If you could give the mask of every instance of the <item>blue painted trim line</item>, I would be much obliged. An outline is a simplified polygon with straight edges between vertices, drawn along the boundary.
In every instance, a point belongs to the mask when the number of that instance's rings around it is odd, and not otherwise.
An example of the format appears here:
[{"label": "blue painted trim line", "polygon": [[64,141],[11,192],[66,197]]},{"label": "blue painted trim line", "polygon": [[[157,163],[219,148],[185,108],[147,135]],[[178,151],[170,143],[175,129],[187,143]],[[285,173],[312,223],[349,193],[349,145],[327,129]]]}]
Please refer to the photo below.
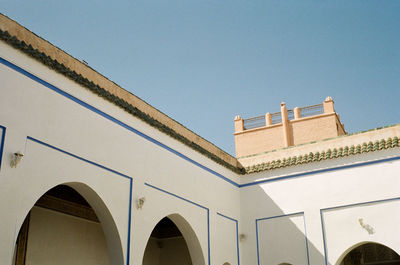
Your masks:
[{"label": "blue painted trim line", "polygon": [[60,152],[69,156],[100,168],[115,174],[123,177],[129,179],[130,182],[129,201],[128,226],[127,242],[127,246],[126,263],[128,265],[130,264],[130,241],[131,233],[132,211],[132,206],[133,178],[114,170],[94,162],[64,150],[39,140],[29,136],[28,135],[27,139],[45,146],[52,149]]},{"label": "blue painted trim line", "polygon": [[295,212],[297,213],[286,214],[275,216],[267,217],[263,218],[259,218],[255,220],[256,230],[256,237],[257,257],[257,265],[260,265],[260,261],[259,252],[260,254],[259,247],[259,243],[258,226],[258,222],[268,220],[285,217],[289,217],[299,215],[303,216],[304,230],[305,242],[306,250],[307,264],[310,265],[309,251],[308,244],[308,240],[306,226],[305,217],[304,212]]},{"label": "blue painted trim line", "polygon": [[240,258],[239,241],[238,224],[238,220],[235,219],[227,216],[218,212],[217,211],[217,215],[218,215],[227,219],[231,221],[235,222],[236,232],[236,242],[237,258],[237,264],[240,265]]},{"label": "blue painted trim line", "polygon": [[256,234],[256,242],[257,258],[257,265],[260,265],[259,254],[259,244],[258,229],[258,220],[255,220]]},{"label": "blue painted trim line", "polygon": [[323,239],[324,251],[324,256],[325,264],[328,265],[327,256],[326,239],[325,230],[325,226],[323,217],[322,213],[322,209],[320,210],[321,226]]},{"label": "blue painted trim line", "polygon": [[27,139],[45,146],[63,153],[80,160],[98,167],[123,177],[125,178],[132,179],[132,178],[127,175],[124,174],[117,171],[104,166],[97,163],[84,158],[61,149],[49,144],[39,140],[29,136],[28,135]]},{"label": "blue painted trim line", "polygon": [[130,263],[130,258],[131,240],[131,231],[132,213],[132,202],[133,184],[133,180],[134,179],[130,178],[130,183],[129,202],[129,210],[128,221],[128,225],[127,244],[127,259],[126,264],[129,265]]},{"label": "blue painted trim line", "polygon": [[324,250],[325,260],[325,265],[328,265],[328,260],[327,254],[325,226],[324,222],[323,213],[324,211],[335,210],[343,208],[351,207],[356,206],[362,206],[370,204],[379,203],[383,203],[393,201],[400,200],[400,197],[396,197],[394,198],[384,199],[372,201],[363,202],[350,204],[338,206],[331,207],[325,208],[320,209],[320,214],[322,231],[323,241]]},{"label": "blue painted trim line", "polygon": [[6,127],[0,125],[0,127],[2,130],[1,137],[0,152],[0,168],[1,170],[2,161],[4,146],[5,139]]},{"label": "blue painted trim line", "polygon": [[0,57],[0,63],[16,71],[48,88],[61,95],[71,100],[85,108],[99,115],[120,126],[151,142],[170,152],[187,161],[218,177],[227,182],[237,187],[240,185],[219,173],[199,163],[179,152],[145,134],[132,127],[121,121],[83,101],[64,91],[56,87],[36,76],[30,73],[18,66]]},{"label": "blue painted trim line", "polygon": [[307,233],[306,224],[305,215],[303,212],[304,231],[305,233],[305,242],[306,248],[307,260],[307,264],[309,265],[310,263],[309,251],[308,240]]},{"label": "blue painted trim line", "polygon": [[144,185],[159,191],[174,197],[179,199],[196,206],[205,210],[206,210],[207,214],[207,224],[208,250],[208,265],[211,265],[210,252],[210,229],[209,212],[209,208],[187,199],[183,197],[170,192],[160,188],[152,185],[148,183],[144,183]]},{"label": "blue painted trim line", "polygon": [[211,265],[211,261],[210,246],[210,221],[209,214],[209,210],[207,207],[206,211],[207,209],[207,232],[208,240],[207,238],[208,246],[208,265]]},{"label": "blue painted trim line", "polygon": [[275,216],[267,217],[263,218],[259,218],[255,220],[257,221],[260,221],[272,219],[284,217],[294,216],[297,215],[301,215],[305,213],[303,212],[295,212],[297,213],[286,214]]},{"label": "blue painted trim line", "polygon": [[365,162],[354,164],[342,166],[329,168],[318,170],[290,175],[268,179],[258,181],[239,185],[239,188],[251,186],[260,184],[264,183],[278,181],[293,178],[299,177],[316,174],[345,169],[353,168],[363,166],[371,165],[375,164],[400,160],[400,156],[395,156],[397,157],[393,157],[382,159]]},{"label": "blue painted trim line", "polygon": [[152,185],[148,183],[144,183],[144,185],[145,185],[152,188],[167,194],[175,197],[184,201],[192,204],[203,209],[205,209],[207,210],[208,208],[199,204],[182,197],[178,195],[172,193],[165,190]]},{"label": "blue painted trim line", "polygon": [[30,73],[18,66],[0,57],[0,63],[16,71],[37,82],[59,94],[71,100],[85,108],[92,111],[97,114],[126,129],[151,142],[189,162],[199,167],[238,188],[246,187],[260,184],[270,182],[293,178],[332,171],[356,167],[379,163],[392,161],[400,159],[400,156],[391,158],[366,162],[357,164],[342,166],[307,172],[286,176],[263,180],[244,184],[239,184],[217,172],[199,163],[179,152],[145,134],[113,117],[66,92]]}]

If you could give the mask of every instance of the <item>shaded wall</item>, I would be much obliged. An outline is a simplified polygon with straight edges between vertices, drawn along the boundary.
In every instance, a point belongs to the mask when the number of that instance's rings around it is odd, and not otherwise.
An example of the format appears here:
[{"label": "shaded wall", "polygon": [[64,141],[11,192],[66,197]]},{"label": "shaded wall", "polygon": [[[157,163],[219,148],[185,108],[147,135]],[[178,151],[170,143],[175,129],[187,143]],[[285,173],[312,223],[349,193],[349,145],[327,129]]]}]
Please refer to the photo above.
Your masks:
[{"label": "shaded wall", "polygon": [[58,264],[56,265],[87,264],[106,265],[110,264],[106,242],[102,228],[100,223],[95,222],[72,216],[38,207],[34,207],[31,211],[28,236],[28,244],[26,256],[26,265],[49,265]]},{"label": "shaded wall", "polygon": [[143,261],[143,265],[191,265],[192,263],[188,249],[185,240],[181,237],[175,237],[177,238],[160,239],[150,238],[147,246]]}]

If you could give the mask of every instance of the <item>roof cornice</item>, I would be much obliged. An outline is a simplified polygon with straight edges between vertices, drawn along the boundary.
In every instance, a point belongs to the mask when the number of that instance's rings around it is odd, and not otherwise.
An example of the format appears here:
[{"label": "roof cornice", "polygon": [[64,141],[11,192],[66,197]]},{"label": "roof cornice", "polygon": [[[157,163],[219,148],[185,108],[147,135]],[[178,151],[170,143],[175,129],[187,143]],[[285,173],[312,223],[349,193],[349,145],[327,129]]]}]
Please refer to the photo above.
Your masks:
[{"label": "roof cornice", "polygon": [[16,22],[5,16],[0,13],[0,39],[15,48],[19,50],[59,73],[72,80],[110,102],[114,104],[153,127],[205,156],[228,169],[238,174],[244,174],[244,169],[237,159],[195,133],[131,93],[120,87],[91,68],[75,58],[33,33]]},{"label": "roof cornice", "polygon": [[245,170],[247,174],[282,168],[299,165],[326,160],[350,156],[383,150],[393,148],[400,147],[400,142],[398,136],[393,136],[386,139],[377,140],[374,142],[371,141],[349,146],[348,145],[337,148],[330,149],[330,148],[321,151],[306,153],[305,154],[276,160],[268,161],[254,165],[246,167]]}]

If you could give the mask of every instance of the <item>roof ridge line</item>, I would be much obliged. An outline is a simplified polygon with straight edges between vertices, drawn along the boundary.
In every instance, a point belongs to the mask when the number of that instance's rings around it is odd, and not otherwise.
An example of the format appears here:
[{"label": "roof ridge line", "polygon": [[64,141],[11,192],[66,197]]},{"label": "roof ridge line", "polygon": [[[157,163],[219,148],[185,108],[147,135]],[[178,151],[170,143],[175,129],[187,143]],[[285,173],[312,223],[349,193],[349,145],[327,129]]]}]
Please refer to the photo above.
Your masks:
[{"label": "roof ridge line", "polygon": [[[119,86],[115,83],[99,73],[90,67],[91,70],[100,75],[121,89],[131,94],[147,105],[178,124],[191,133],[197,138],[198,137],[202,139],[207,143],[215,147],[217,152],[221,152],[230,158],[236,165],[228,162],[199,144],[178,133],[173,129],[120,97],[114,94],[80,74],[54,59],[45,53],[35,48],[30,44],[20,40],[16,36],[12,36],[7,30],[2,30],[0,27],[0,39],[52,69],[88,89],[101,97],[114,104],[153,127],[160,131],[177,140],[192,149],[198,152],[224,167],[238,174],[244,174],[244,169],[235,157],[234,157],[215,145],[168,116],[135,95]],[[33,34],[38,38],[47,42],[52,46],[58,49],[78,62],[82,63],[77,59],[27,29],[18,23],[2,14],[0,17],[3,16]]]},{"label": "roof ridge line", "polygon": [[380,130],[397,126],[400,126],[400,122],[395,124],[388,125],[386,126],[382,126],[362,131],[356,132],[349,134],[326,138],[305,143],[303,143],[286,147],[271,150],[254,154],[243,156],[237,158],[238,160],[241,159],[262,155],[274,152],[278,152],[282,150],[285,150],[298,147],[316,143],[318,143],[335,139],[348,137],[360,134],[368,133],[368,132]]},{"label": "roof ridge line", "polygon": [[391,148],[400,147],[400,143],[398,135],[393,137],[389,137],[386,139],[377,140],[373,142],[371,141],[360,144],[348,146],[348,145],[333,149],[329,148],[321,152],[317,151],[316,153],[311,152],[291,157],[287,157],[282,159],[272,160],[266,162],[260,163],[250,166],[245,167],[246,174],[254,173],[264,171],[287,167],[294,166],[302,164],[306,164],[314,162],[318,162],[323,160],[334,159],[349,156],[371,152],[383,150]]}]

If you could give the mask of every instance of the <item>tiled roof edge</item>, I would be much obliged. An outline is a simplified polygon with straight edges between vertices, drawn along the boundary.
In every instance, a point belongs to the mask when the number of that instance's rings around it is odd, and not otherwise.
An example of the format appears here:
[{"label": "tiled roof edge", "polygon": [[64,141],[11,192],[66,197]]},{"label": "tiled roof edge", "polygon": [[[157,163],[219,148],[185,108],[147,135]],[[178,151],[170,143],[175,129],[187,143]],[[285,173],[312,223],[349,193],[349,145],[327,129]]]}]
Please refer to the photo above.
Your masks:
[{"label": "tiled roof edge", "polygon": [[383,126],[375,128],[357,132],[352,133],[338,136],[334,137],[325,138],[321,140],[317,140],[286,147],[271,150],[259,153],[244,156],[238,157],[237,158],[238,160],[246,158],[253,157],[283,150],[285,150],[298,147],[299,146],[303,146],[316,143],[323,142],[334,139],[347,137],[355,135],[367,133],[372,131],[376,131],[392,127],[399,126],[400,124],[400,123],[395,123],[397,124],[386,125],[388,126]]},{"label": "tiled roof edge", "polygon": [[236,167],[227,162],[204,148],[176,132],[172,129],[122,99],[113,94],[74,71],[37,49],[34,49],[31,45],[19,40],[17,37],[10,35],[8,31],[4,31],[0,29],[0,39],[33,58],[59,73],[74,81],[107,100],[108,101],[120,107],[129,113],[145,122],[151,126],[168,135],[209,158],[215,162],[238,174],[245,174],[244,168]]},{"label": "tiled roof edge", "polygon": [[367,143],[365,142],[361,144],[341,147],[340,148],[328,149],[324,151],[318,152],[315,153],[311,152],[307,154],[297,156],[289,157],[282,159],[274,160],[258,164],[251,166],[245,168],[246,174],[254,173],[259,172],[281,168],[303,164],[306,164],[319,161],[343,157],[377,151],[391,148],[400,147],[400,142],[398,137],[394,136],[393,138],[382,139],[378,141],[373,142],[371,141]]}]

